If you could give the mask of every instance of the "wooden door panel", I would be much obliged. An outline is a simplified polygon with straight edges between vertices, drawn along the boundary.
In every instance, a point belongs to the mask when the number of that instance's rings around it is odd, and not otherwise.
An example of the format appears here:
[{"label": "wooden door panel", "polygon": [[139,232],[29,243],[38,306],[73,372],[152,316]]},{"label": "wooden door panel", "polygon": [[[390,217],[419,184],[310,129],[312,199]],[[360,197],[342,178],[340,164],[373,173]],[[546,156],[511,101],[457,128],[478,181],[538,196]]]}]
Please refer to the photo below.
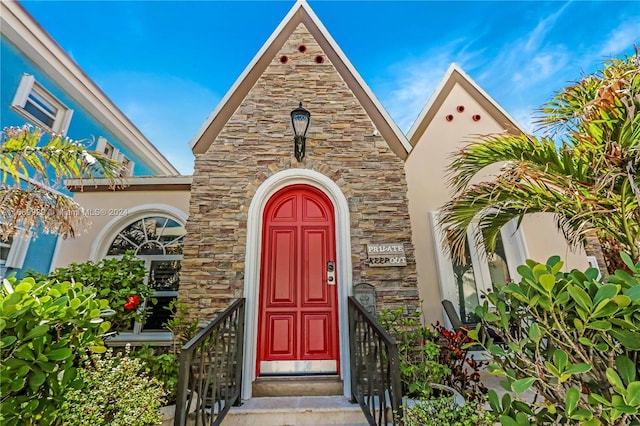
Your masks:
[{"label": "wooden door panel", "polygon": [[328,288],[326,280],[327,256],[326,252],[327,236],[327,228],[303,228],[302,275],[302,306],[328,306],[329,302]]},{"label": "wooden door panel", "polygon": [[271,248],[273,255],[269,257],[272,263],[270,267],[271,275],[267,285],[269,298],[268,303],[273,306],[280,306],[285,305],[294,306],[296,302],[295,286],[293,284],[295,277],[295,261],[291,262],[296,256],[296,229],[290,229],[275,228],[271,230],[271,239],[272,243]]},{"label": "wooden door panel", "polygon": [[296,319],[294,314],[287,314],[280,313],[276,314],[271,314],[267,315],[267,331],[268,329],[267,341],[268,348],[267,355],[268,359],[284,359],[288,360],[295,356],[296,348]]},{"label": "wooden door panel", "polygon": [[301,196],[302,208],[302,222],[309,222],[320,221],[325,222],[328,218],[328,213],[324,206],[320,205],[316,199],[306,195]]},{"label": "wooden door panel", "polygon": [[331,337],[331,312],[317,312],[310,313],[302,314],[302,335],[301,340],[303,347],[301,348],[304,359],[331,359],[331,349],[330,345]]},{"label": "wooden door panel", "polygon": [[337,282],[329,284],[327,280],[327,266],[329,261],[335,262],[335,220],[331,201],[318,190],[306,185],[293,185],[278,192],[266,203],[263,220],[260,296],[259,309],[257,370],[259,374],[262,368],[266,374],[321,372],[330,374],[339,372],[339,364]]},{"label": "wooden door panel", "polygon": [[296,197],[292,195],[281,200],[279,202],[274,208],[271,220],[275,222],[290,222],[295,221],[297,214],[297,201]]}]

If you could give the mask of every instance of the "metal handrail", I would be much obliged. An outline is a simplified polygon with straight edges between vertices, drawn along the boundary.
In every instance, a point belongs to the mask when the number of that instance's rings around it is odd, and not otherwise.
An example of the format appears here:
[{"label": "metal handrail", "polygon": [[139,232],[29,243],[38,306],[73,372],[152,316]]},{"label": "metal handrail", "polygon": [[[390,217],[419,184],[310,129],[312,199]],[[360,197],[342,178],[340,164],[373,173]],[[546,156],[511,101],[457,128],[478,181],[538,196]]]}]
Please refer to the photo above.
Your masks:
[{"label": "metal handrail", "polygon": [[350,348],[351,384],[352,402],[358,402],[371,426],[378,426],[390,424],[397,425],[398,419],[402,419],[402,388],[400,375],[398,350],[395,339],[391,336],[381,327],[373,316],[353,297],[349,297],[348,301]]},{"label": "metal handrail", "polygon": [[241,397],[243,345],[244,341],[245,298],[240,298],[234,302],[182,347],[180,354],[180,365],[174,426],[185,426],[190,411],[195,411],[193,425],[219,425],[232,406],[240,403]]}]

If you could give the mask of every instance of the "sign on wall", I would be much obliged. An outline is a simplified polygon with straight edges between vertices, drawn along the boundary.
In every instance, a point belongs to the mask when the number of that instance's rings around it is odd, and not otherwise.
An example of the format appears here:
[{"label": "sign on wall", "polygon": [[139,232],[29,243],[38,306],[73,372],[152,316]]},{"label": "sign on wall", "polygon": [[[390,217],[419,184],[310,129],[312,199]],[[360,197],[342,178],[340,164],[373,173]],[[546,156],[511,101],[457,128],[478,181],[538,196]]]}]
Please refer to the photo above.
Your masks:
[{"label": "sign on wall", "polygon": [[367,244],[367,262],[370,267],[407,266],[404,248],[404,244],[400,243],[395,243],[393,244]]}]

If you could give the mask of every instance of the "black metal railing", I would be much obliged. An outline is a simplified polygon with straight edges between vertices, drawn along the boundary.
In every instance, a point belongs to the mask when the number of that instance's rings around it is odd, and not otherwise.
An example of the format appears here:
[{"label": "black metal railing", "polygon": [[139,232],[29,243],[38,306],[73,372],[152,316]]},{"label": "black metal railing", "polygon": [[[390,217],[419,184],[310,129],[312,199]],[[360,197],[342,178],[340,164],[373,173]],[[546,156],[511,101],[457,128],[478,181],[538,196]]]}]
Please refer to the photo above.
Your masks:
[{"label": "black metal railing", "polygon": [[185,344],[180,353],[180,366],[175,421],[175,426],[186,426],[188,417],[192,417],[188,424],[216,426],[220,424],[232,405],[241,403],[242,368],[243,354],[245,307],[245,299],[241,298],[234,302],[193,338]]},{"label": "black metal railing", "polygon": [[370,425],[377,426],[391,424],[396,425],[401,416],[402,393],[397,345],[394,338],[390,336],[354,297],[349,297],[348,306],[350,349],[351,384],[352,402],[359,403]]}]

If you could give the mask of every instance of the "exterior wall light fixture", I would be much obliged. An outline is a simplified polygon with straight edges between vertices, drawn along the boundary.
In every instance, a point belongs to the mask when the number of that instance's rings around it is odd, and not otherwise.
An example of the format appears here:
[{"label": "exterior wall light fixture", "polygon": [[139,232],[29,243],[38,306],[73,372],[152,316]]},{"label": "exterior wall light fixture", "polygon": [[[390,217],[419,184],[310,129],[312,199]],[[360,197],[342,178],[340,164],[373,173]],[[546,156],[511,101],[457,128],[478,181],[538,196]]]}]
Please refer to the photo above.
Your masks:
[{"label": "exterior wall light fixture", "polygon": [[310,123],[310,112],[302,107],[302,102],[300,102],[299,107],[291,111],[291,120],[294,133],[294,153],[298,162],[301,162],[304,157],[305,153],[306,134]]}]

